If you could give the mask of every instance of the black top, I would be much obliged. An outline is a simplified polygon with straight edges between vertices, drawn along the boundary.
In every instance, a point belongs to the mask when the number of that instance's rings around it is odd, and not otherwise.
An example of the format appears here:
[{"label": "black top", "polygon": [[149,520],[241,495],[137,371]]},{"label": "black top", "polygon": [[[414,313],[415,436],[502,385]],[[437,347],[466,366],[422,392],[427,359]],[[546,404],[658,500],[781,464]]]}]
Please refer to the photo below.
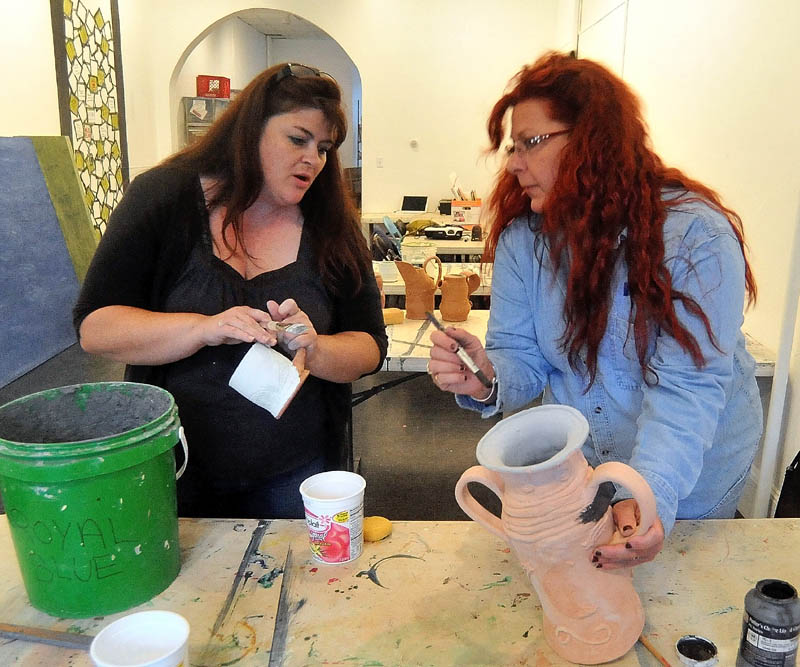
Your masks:
[{"label": "black top", "polygon": [[[268,298],[280,302],[291,296],[306,313],[320,335],[344,331],[366,331],[379,345],[381,364],[388,349],[377,287],[370,267],[362,267],[363,287],[356,293],[349,280],[334,296],[320,278],[304,226],[297,262],[248,280],[213,254],[206,208],[199,176],[173,167],[157,167],[136,178],[115,210],[91,264],[73,314],[76,329],[90,312],[106,305],[127,305],[159,312],[199,312],[212,315],[239,304],[265,309]],[[340,466],[346,424],[349,414],[350,386],[309,377],[279,421],[226,385],[234,369],[251,345],[243,344],[205,347],[186,359],[160,366],[127,366],[125,379],[162,386],[174,395],[191,453],[186,474],[198,482],[198,475],[215,491],[239,491],[268,482],[271,477],[301,466],[324,453],[331,467]]]}]

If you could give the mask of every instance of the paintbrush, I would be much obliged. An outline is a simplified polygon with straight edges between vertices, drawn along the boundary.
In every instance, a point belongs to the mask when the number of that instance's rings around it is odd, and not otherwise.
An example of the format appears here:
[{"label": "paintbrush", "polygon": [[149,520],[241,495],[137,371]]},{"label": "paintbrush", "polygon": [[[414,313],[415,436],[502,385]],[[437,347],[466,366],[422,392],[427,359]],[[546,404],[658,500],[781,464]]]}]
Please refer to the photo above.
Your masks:
[{"label": "paintbrush", "polygon": [[[456,343],[457,345],[455,352],[458,357],[465,365],[479,380],[486,388],[492,388],[492,382],[488,380],[487,376],[483,373],[466,351],[462,348],[460,344]],[[436,328],[446,334],[445,326],[430,312],[426,312],[426,316],[430,322],[432,322]]]},{"label": "paintbrush", "polygon": [[641,635],[639,640],[652,655],[665,667],[671,667],[670,663],[662,656],[648,639],[643,635]]}]

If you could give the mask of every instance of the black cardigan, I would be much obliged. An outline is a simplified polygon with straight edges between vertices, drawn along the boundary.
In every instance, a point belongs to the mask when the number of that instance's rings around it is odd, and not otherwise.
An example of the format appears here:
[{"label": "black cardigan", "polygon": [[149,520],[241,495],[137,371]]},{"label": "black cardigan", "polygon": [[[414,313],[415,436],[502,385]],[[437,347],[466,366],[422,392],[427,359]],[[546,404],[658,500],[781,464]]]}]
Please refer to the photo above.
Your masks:
[{"label": "black cardigan", "polygon": [[[94,310],[111,305],[125,305],[158,312],[163,310],[164,301],[178,278],[207,221],[204,197],[198,173],[171,166],[159,166],[140,175],[129,186],[122,200],[114,211],[89,268],[73,313],[73,321],[77,332],[85,317]],[[333,333],[351,330],[368,332],[377,343],[380,353],[380,362],[372,372],[379,370],[387,351],[387,341],[377,286],[371,272],[364,267],[362,289],[357,293],[349,283],[330,296],[335,304]],[[326,383],[333,439],[341,444],[338,452],[331,452],[329,465],[341,468],[349,438],[350,384]],[[160,366],[129,366],[124,374],[127,381],[163,385]]]}]

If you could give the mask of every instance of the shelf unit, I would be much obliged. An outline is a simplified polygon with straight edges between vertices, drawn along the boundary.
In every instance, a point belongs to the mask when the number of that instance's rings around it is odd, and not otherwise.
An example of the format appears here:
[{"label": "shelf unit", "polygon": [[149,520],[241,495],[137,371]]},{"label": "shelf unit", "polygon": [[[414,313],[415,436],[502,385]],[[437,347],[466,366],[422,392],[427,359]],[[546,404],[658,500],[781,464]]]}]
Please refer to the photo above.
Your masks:
[{"label": "shelf unit", "polygon": [[181,102],[182,137],[184,146],[188,145],[207,132],[212,123],[217,120],[230,102],[229,98],[182,97]]}]

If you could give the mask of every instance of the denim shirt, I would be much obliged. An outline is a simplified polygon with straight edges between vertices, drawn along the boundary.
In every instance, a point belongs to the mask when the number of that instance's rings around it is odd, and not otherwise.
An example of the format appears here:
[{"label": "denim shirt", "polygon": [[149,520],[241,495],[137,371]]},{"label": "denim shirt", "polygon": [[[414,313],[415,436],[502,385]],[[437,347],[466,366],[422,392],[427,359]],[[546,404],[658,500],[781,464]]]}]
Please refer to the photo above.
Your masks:
[{"label": "denim shirt", "polygon": [[[657,384],[645,384],[635,348],[625,261],[621,252],[611,284],[612,293],[607,329],[598,350],[596,382],[586,391],[585,365],[574,372],[560,343],[565,328],[566,261],[556,276],[544,238],[538,231],[538,217],[533,214],[515,220],[500,236],[495,259],[486,350],[497,374],[498,391],[495,405],[485,405],[465,396],[456,396],[459,405],[481,412],[483,417],[523,408],[544,391],[543,402],[572,405],[589,420],[590,434],[582,450],[591,467],[609,461],[628,463],[641,474],[652,488],[665,532],[669,535],[675,520],[732,516],[757,448],[762,429],[762,409],[754,373],[755,362],[746,349],[742,329],[745,288],[744,263],[739,244],[727,220],[704,203],[683,203],[670,210],[664,225],[665,260],[674,288],[694,298],[707,315],[719,349],[712,344],[701,320],[687,312],[680,301],[674,301],[677,316],[698,342],[706,364],[699,370],[689,354],[667,332],[653,329],[648,351],[649,365],[659,378]],[[620,488],[614,501],[631,496]]]}]

